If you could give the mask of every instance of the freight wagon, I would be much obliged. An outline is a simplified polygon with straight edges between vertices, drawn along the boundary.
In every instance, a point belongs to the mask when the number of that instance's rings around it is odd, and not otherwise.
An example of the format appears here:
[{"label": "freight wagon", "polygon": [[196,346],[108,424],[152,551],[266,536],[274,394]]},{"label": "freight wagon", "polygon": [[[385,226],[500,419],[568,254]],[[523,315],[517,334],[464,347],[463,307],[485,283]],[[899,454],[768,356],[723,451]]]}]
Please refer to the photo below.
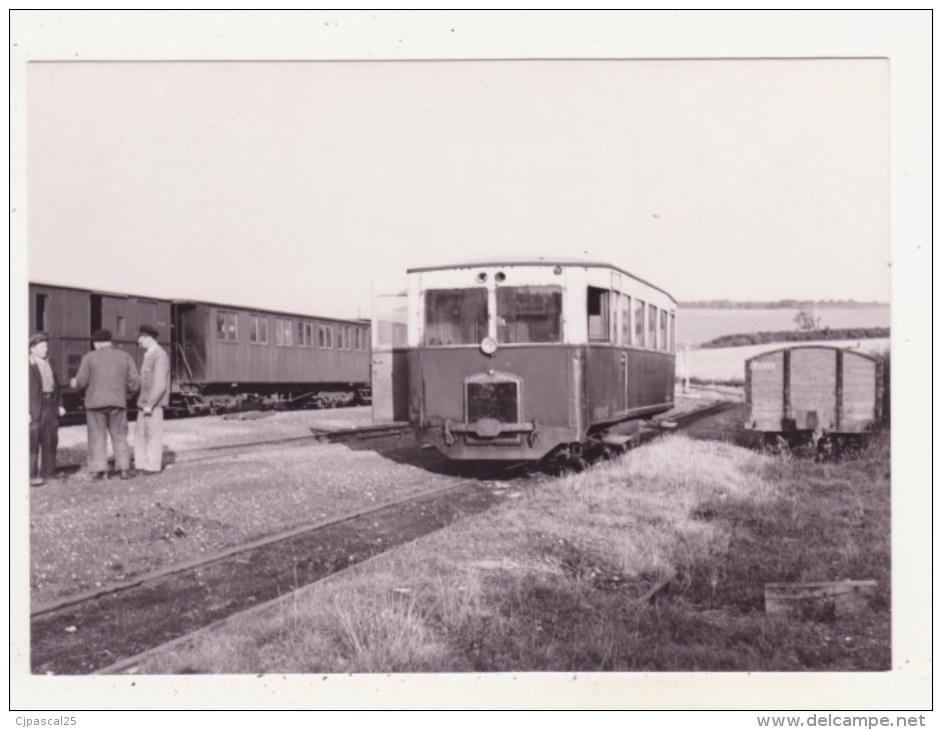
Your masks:
[{"label": "freight wagon", "polygon": [[761,435],[767,440],[783,439],[791,444],[843,438],[858,438],[880,429],[883,418],[882,408],[884,384],[882,362],[878,357],[841,348],[822,346],[801,346],[775,350],[758,355],[745,362],[745,396],[747,408],[745,428]]}]

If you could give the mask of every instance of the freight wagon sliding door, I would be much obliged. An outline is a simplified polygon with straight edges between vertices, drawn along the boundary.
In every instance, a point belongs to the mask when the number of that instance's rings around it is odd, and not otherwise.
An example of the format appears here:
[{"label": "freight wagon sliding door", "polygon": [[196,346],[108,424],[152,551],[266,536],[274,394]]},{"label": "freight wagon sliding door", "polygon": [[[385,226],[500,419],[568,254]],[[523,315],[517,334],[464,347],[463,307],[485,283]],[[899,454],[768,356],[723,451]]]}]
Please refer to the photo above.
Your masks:
[{"label": "freight wagon sliding door", "polygon": [[371,377],[372,381],[372,409],[374,422],[408,422],[408,380],[407,357],[407,298],[405,294],[376,296],[373,304]]}]

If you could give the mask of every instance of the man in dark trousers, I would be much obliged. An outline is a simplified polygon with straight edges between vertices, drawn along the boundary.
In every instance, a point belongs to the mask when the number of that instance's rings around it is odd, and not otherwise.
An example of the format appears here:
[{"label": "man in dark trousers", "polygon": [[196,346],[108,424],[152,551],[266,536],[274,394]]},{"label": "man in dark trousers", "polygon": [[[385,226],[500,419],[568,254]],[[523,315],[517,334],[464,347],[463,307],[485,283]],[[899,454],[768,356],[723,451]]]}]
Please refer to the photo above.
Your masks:
[{"label": "man in dark trousers", "polygon": [[134,438],[134,454],[135,468],[138,474],[145,475],[161,472],[162,466],[163,419],[164,409],[169,403],[171,381],[169,356],[158,343],[158,330],[148,325],[141,325],[138,334],[138,344],[145,352],[140,375],[140,392],[137,402],[138,410]]},{"label": "man in dark trousers", "polygon": [[108,471],[107,454],[107,437],[110,433],[115,459],[115,465],[121,479],[129,479],[135,477],[130,468],[130,450],[128,440],[127,399],[139,389],[139,376],[135,363],[128,353],[112,346],[112,336],[109,330],[97,330],[92,336],[94,349],[82,358],[77,375],[71,381],[72,388],[85,388],[85,403],[87,427],[88,468],[95,479],[102,479]]},{"label": "man in dark trousers", "polygon": [[60,390],[55,371],[48,359],[48,335],[44,333],[36,333],[29,337],[29,397],[30,419],[30,486],[41,486],[48,478],[57,478],[55,467],[58,438],[59,417],[64,415],[65,411],[61,404]]}]

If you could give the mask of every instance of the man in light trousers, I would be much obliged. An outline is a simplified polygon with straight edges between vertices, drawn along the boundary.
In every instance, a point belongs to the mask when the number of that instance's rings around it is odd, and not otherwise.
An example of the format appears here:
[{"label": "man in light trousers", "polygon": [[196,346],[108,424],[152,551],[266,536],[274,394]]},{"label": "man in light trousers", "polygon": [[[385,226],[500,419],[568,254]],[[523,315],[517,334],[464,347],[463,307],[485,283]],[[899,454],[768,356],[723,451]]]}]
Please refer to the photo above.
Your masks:
[{"label": "man in light trousers", "polygon": [[145,352],[140,375],[141,386],[137,404],[138,410],[134,434],[134,455],[135,467],[139,475],[157,474],[162,470],[163,426],[164,408],[169,405],[170,389],[170,367],[169,356],[158,343],[158,330],[148,325],[141,325],[138,334],[138,343]]}]

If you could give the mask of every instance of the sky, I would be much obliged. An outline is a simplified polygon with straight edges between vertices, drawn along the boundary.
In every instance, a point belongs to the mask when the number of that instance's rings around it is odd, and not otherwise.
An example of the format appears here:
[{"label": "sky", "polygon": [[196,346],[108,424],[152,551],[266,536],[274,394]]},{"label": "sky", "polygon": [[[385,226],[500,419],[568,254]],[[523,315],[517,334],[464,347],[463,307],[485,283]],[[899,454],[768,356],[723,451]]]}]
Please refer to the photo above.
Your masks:
[{"label": "sky", "polygon": [[667,289],[678,300],[719,299],[772,300],[783,298],[890,300],[889,68],[886,59],[853,60],[641,60],[342,62],[30,62],[27,71],[28,266],[29,280],[176,298],[189,298],[340,317],[369,316],[372,295],[401,289],[407,267],[508,255],[578,256],[611,262]]}]

